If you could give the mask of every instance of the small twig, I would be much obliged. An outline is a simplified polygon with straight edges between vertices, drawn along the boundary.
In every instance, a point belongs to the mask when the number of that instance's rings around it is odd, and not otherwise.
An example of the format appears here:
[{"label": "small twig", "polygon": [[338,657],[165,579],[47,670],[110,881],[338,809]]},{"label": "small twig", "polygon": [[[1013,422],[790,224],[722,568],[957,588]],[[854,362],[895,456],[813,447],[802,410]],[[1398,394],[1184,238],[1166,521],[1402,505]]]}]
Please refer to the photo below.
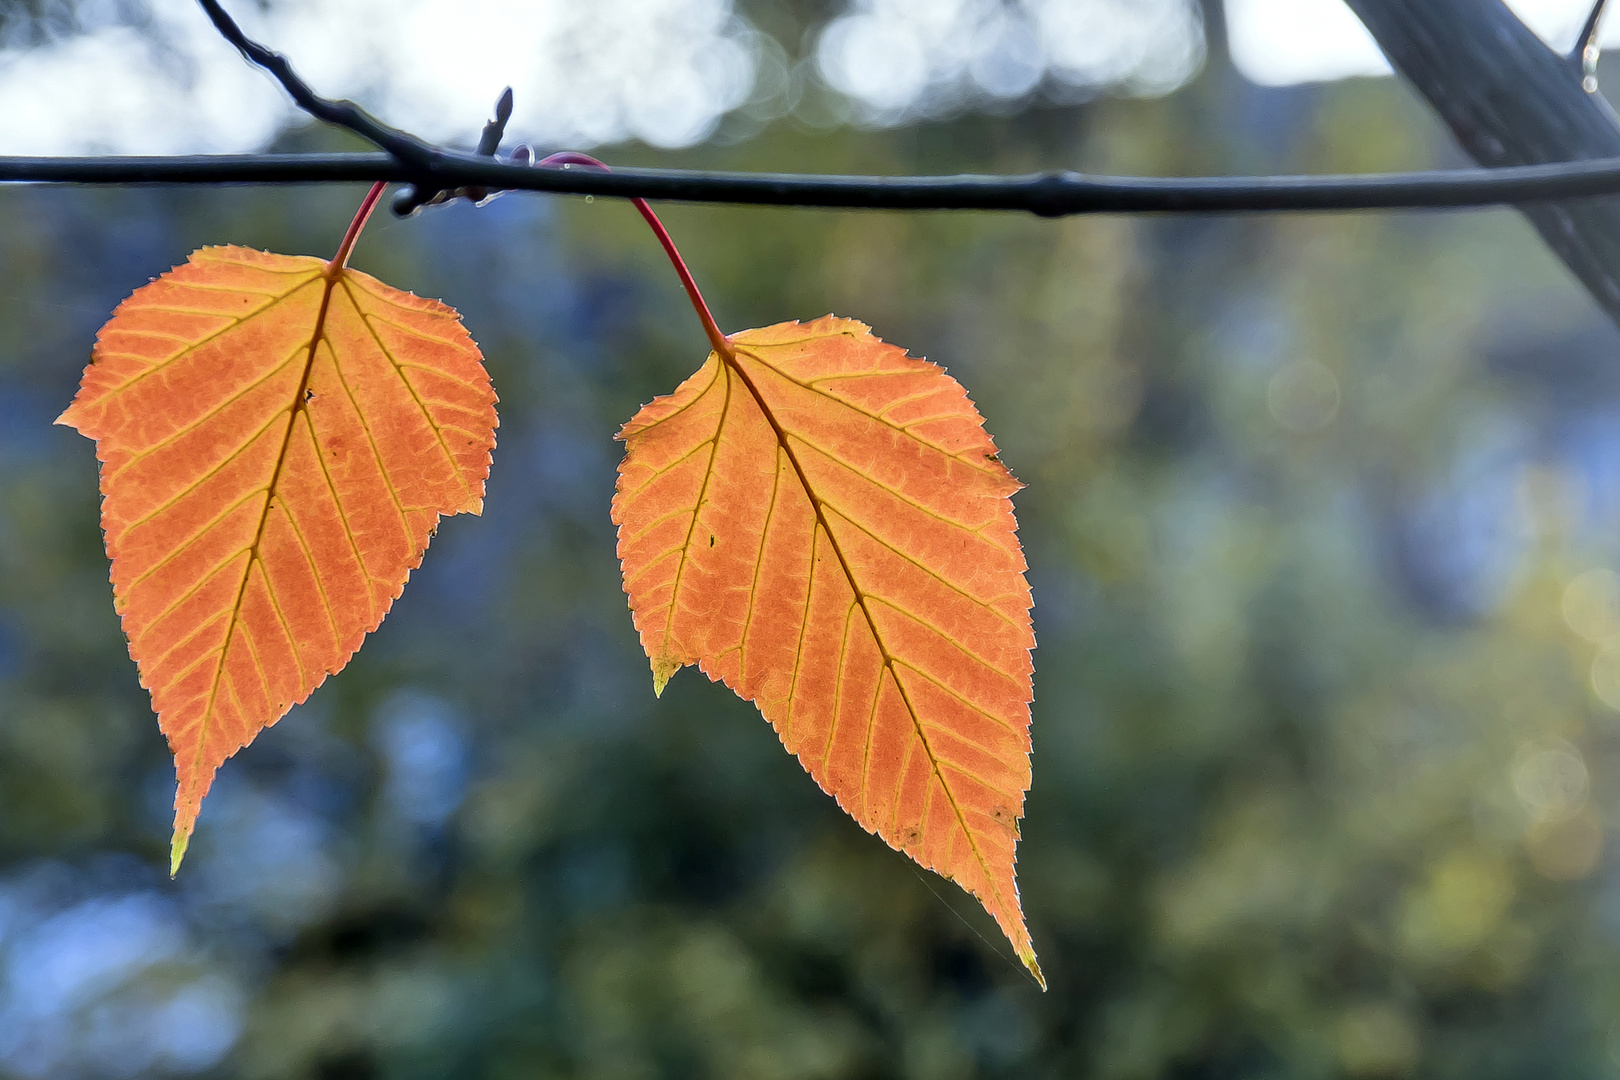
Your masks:
[{"label": "small twig", "polygon": [[1595,93],[1598,88],[1596,71],[1601,49],[1599,42],[1599,31],[1607,0],[1595,0],[1574,46],[1569,58],[1582,82],[1583,89],[1588,93]]},{"label": "small twig", "polygon": [[351,102],[328,99],[320,96],[298,75],[284,56],[249,38],[216,0],[198,0],[218,31],[251,62],[271,74],[303,110],[316,118],[354,132],[404,163],[426,172],[433,171],[441,152],[415,137],[381,123]]},{"label": "small twig", "polygon": [[498,99],[494,111],[494,117],[485,125],[475,152],[476,156],[493,157],[498,149],[504,135],[505,129],[513,110],[514,102],[513,89],[507,86]]},{"label": "small twig", "polygon": [[[424,206],[443,204],[464,197],[477,205],[482,205],[501,193],[499,188],[493,191],[485,186],[436,187],[414,184],[397,196],[390,209],[398,217],[408,217]],[[478,157],[493,158],[504,135],[505,127],[512,113],[514,101],[512,88],[507,86],[495,104],[493,119],[486,123],[474,154]]]}]

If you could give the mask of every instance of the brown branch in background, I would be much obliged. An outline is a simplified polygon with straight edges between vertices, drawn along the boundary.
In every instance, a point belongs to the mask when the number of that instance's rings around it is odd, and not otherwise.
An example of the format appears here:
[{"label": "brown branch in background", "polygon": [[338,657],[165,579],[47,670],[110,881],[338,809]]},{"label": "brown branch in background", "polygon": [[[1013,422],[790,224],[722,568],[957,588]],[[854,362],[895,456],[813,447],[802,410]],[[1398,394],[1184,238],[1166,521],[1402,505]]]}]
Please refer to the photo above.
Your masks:
[{"label": "brown branch in background", "polygon": [[[1572,76],[1568,60],[1549,49],[1499,0],[1347,0],[1398,71],[1431,104],[1464,149],[1479,164],[1493,168],[1620,157],[1620,127],[1606,101],[1584,89],[1580,78]],[[1620,200],[1609,198],[1519,206],[1552,250],[1566,263],[1613,319],[1620,323]]]}]

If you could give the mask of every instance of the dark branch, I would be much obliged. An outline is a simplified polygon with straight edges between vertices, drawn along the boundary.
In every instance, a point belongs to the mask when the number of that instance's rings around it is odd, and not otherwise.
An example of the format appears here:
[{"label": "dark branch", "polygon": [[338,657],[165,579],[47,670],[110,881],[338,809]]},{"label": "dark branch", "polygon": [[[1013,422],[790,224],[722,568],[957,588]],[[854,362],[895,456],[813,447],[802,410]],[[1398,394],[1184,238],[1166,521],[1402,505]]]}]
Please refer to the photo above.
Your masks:
[{"label": "dark branch", "polygon": [[[351,103],[323,99],[298,77],[285,58],[247,37],[215,0],[198,0],[221,33],[251,61],[269,71],[308,114],[362,135],[386,152],[379,154],[258,155],[173,157],[49,158],[0,157],[0,181],[102,184],[315,183],[392,181],[413,185],[395,209],[406,213],[425,203],[511,190],[698,202],[848,209],[1024,211],[1047,217],[1104,213],[1197,213],[1444,208],[1529,203],[1532,218],[1546,213],[1567,224],[1565,207],[1538,208],[1548,201],[1620,195],[1620,136],[1599,155],[1588,145],[1575,146],[1566,156],[1591,160],[1551,160],[1544,152],[1507,161],[1500,146],[1477,156],[1486,164],[1518,167],[1373,175],[1173,178],[1088,176],[1069,171],[1015,176],[871,177],[733,173],[651,169],[588,170],[541,168],[492,158],[512,108],[510,90],[503,94],[474,154],[448,151],[382,124]],[[1478,0],[1350,0],[1381,39],[1388,35],[1387,17],[1399,8],[1476,4]],[[1390,53],[1404,72],[1408,67],[1396,49]],[[1595,28],[1601,2],[1589,22]]]},{"label": "dark branch", "polygon": [[[350,102],[324,99],[297,75],[286,58],[249,38],[215,0],[198,0],[217,29],[252,62],[270,72],[308,114],[357,133],[385,151],[385,155],[309,155],[171,158],[53,159],[0,158],[0,179],[80,183],[281,183],[390,180],[412,185],[393,205],[402,216],[424,205],[465,197],[478,201],[504,189],[657,199],[831,208],[1019,210],[1046,216],[1116,212],[1213,212],[1374,209],[1479,206],[1620,193],[1620,144],[1609,152],[1610,160],[1551,164],[1519,169],[1391,174],[1379,176],[1184,178],[1091,177],[1064,171],[1019,176],[879,177],[709,173],[641,169],[605,172],[542,168],[492,160],[513,107],[510,89],[503,93],[473,155],[445,151],[378,121]],[[1425,0],[1352,0],[1365,18],[1388,2],[1393,7]],[[1593,40],[1603,3],[1597,0],[1582,41]]]},{"label": "dark branch", "polygon": [[[477,188],[695,202],[841,209],[1022,211],[1044,216],[1109,213],[1192,213],[1377,210],[1492,206],[1620,194],[1620,157],[1518,167],[1359,175],[1164,178],[1095,176],[1063,171],[1013,176],[933,176],[887,177],[721,172],[628,168],[609,173],[569,168],[540,168],[438,149],[429,183],[448,189]],[[107,185],[248,183],[423,182],[423,170],[382,153],[223,156],[59,158],[0,157],[0,181]]]},{"label": "dark branch", "polygon": [[[1468,154],[1481,165],[1497,167],[1620,157],[1620,127],[1603,98],[1586,92],[1578,80],[1571,78],[1567,59],[1546,47],[1500,0],[1348,0],[1396,69],[1427,99]],[[1550,248],[1565,262],[1615,321],[1620,322],[1620,199],[1605,199],[1561,204],[1542,201],[1522,208]]]},{"label": "dark branch", "polygon": [[351,131],[402,161],[416,166],[424,172],[430,172],[439,152],[435,148],[411,135],[382,123],[351,102],[331,100],[318,95],[294,70],[285,57],[248,37],[216,0],[198,0],[219,33],[250,61],[272,75],[304,111],[316,118]]},{"label": "dark branch", "polygon": [[[480,206],[499,191],[493,193],[486,187],[471,187],[467,186],[436,188],[413,184],[396,196],[391,208],[395,216],[408,217],[424,206],[446,203],[459,198],[465,198]],[[498,99],[494,111],[494,116],[483,128],[474,156],[484,158],[493,158],[498,149],[513,109],[513,90],[508,86]]]},{"label": "dark branch", "polygon": [[514,100],[512,88],[507,86],[499,97],[495,106],[493,119],[486,123],[475,151],[476,156],[493,157],[498,149],[513,110]]}]

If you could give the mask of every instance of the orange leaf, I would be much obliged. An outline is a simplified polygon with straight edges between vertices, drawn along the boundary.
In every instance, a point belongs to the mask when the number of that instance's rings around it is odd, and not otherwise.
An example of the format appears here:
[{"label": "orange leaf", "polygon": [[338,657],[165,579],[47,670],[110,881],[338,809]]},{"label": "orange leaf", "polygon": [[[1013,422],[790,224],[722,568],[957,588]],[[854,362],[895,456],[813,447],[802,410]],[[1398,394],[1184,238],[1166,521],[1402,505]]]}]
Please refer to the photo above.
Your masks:
[{"label": "orange leaf", "polygon": [[273,255],[236,247],[211,247],[132,294],[102,329],[78,394],[59,421],[94,439],[101,467],[102,517],[115,597],[131,652],[174,756],[178,777],[171,869],[177,869],[217,767],[342,667],[381,621],[420,560],[441,514],[479,513],[494,440],[495,398],[479,352],[453,310],[319,258]]},{"label": "orange leaf", "polygon": [[1015,883],[1015,844],[1030,774],[1031,600],[1010,497],[1020,486],[1006,469],[964,389],[941,369],[875,337],[860,322],[830,316],[733,334],[677,392],[649,403],[620,432],[626,446],[613,507],[625,585],[658,693],[676,669],[691,663],[755,703],[817,782],[861,825],[971,892],[994,917],[1030,970],[1041,979]]}]

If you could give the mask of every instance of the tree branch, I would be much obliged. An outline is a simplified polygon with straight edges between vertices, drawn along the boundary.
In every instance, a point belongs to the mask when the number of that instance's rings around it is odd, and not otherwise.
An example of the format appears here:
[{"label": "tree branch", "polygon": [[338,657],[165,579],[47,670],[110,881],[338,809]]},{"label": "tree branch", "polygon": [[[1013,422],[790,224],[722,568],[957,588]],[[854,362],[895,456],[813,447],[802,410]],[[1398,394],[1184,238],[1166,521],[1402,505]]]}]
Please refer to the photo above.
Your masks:
[{"label": "tree branch", "polygon": [[[1374,210],[1479,207],[1620,194],[1620,157],[1520,167],[1355,175],[1194,177],[1178,178],[1092,175],[1058,171],[1012,176],[961,175],[888,177],[722,172],[616,167],[612,173],[567,168],[540,168],[435,148],[436,163],[429,181],[449,190],[463,187],[709,203],[840,209],[1024,211],[1047,217],[1106,213],[1203,213]],[[221,155],[162,157],[0,157],[0,181],[110,185],[282,184],[357,182],[424,182],[421,170],[384,153]]]},{"label": "tree branch", "polygon": [[[450,188],[436,188],[413,184],[396,197],[391,207],[396,216],[408,217],[424,206],[445,203],[464,197],[478,206],[497,194],[484,187],[459,186]],[[494,110],[494,117],[485,125],[474,153],[474,157],[494,159],[513,109],[513,90],[507,86],[497,100]]]},{"label": "tree branch", "polygon": [[271,74],[303,110],[316,118],[353,132],[405,163],[429,172],[438,153],[437,149],[411,135],[382,123],[351,102],[328,99],[317,94],[294,70],[287,58],[250,38],[216,0],[198,0],[201,6],[221,35],[241,52],[247,60]]},{"label": "tree branch", "polygon": [[[1482,166],[1505,167],[1620,156],[1620,128],[1605,101],[1587,92],[1565,58],[1548,49],[1500,0],[1347,0],[1398,71],[1419,91],[1445,122],[1466,152]],[[1521,208],[1546,241],[1612,317],[1620,323],[1620,200],[1606,199],[1560,204],[1542,203]]]},{"label": "tree branch", "polygon": [[[1464,141],[1486,164],[1514,166],[1513,154],[1547,163],[1477,170],[1448,170],[1367,175],[1173,178],[1098,176],[1056,171],[1015,176],[927,176],[893,177],[741,173],[629,168],[608,172],[531,166],[492,158],[511,110],[510,91],[503,94],[474,154],[446,150],[382,124],[351,103],[324,99],[299,78],[285,58],[247,37],[215,0],[198,0],[221,33],[251,61],[269,71],[308,114],[358,133],[383,149],[384,153],[141,157],[0,157],[0,182],[131,184],[402,182],[416,186],[403,210],[440,195],[512,190],[697,202],[845,209],[1022,211],[1050,217],[1080,214],[1379,210],[1514,205],[1620,194],[1620,134],[1603,111],[1606,154],[1585,153],[1604,140],[1576,142],[1573,161],[1514,145],[1512,150],[1491,141],[1491,126],[1463,118],[1452,125],[1476,136]],[[1381,38],[1405,40],[1389,24],[1406,19],[1421,28],[1412,39],[1418,60],[1395,48],[1392,57],[1415,81],[1436,69],[1431,54],[1444,55],[1423,12],[1448,8],[1445,25],[1476,36],[1480,29],[1463,16],[1467,10],[1494,5],[1522,34],[1529,34],[1496,0],[1350,0]],[[1518,52],[1540,65],[1534,72],[1567,97],[1573,80],[1551,52],[1530,36],[1534,50],[1517,43]],[[1579,245],[1583,238],[1565,207],[1533,207],[1525,212],[1556,225],[1548,241]],[[1620,219],[1613,202],[1575,204],[1604,209],[1620,253]],[[1471,39],[1461,42],[1464,54],[1481,56],[1481,47]],[[1508,82],[1518,91],[1530,75],[1520,70]]]}]

